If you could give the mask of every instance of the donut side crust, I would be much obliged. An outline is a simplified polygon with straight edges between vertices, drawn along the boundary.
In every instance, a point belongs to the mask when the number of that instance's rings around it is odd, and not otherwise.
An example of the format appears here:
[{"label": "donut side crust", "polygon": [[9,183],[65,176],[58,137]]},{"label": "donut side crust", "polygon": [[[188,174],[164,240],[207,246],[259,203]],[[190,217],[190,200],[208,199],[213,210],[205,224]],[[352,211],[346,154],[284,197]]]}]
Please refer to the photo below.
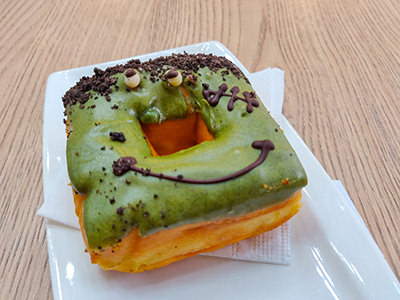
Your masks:
[{"label": "donut side crust", "polygon": [[[226,246],[271,230],[283,224],[296,214],[301,209],[301,189],[289,198],[275,205],[236,217],[185,225],[172,229],[168,229],[143,237],[139,233],[137,228],[132,228],[129,234],[122,239],[116,246],[96,251],[89,251],[92,263],[100,265],[103,269],[134,273],[157,268],[165,266],[173,262],[205,252],[213,251]],[[83,203],[85,196],[74,193],[75,210],[80,222],[81,230],[87,248],[87,241],[83,225]]]}]

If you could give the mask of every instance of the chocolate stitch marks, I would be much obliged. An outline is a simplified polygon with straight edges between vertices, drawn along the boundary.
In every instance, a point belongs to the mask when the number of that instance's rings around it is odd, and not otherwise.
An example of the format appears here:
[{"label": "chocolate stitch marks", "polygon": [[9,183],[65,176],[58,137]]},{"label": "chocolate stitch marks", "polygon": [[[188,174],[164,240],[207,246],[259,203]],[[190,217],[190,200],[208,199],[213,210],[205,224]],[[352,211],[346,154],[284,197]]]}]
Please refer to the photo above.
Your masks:
[{"label": "chocolate stitch marks", "polygon": [[248,103],[246,109],[248,113],[253,113],[253,107],[258,107],[259,103],[254,92],[246,92],[248,91],[243,92],[244,98],[237,95],[240,91],[239,87],[235,86],[230,89],[231,94],[224,93],[227,91],[228,87],[226,83],[221,84],[217,91],[209,89],[209,85],[203,82],[203,93],[202,91],[203,96],[211,106],[216,106],[221,98],[221,97],[226,96],[230,97],[227,108],[231,112],[234,108],[234,103],[238,100]]},{"label": "chocolate stitch marks", "polygon": [[133,157],[122,157],[115,161],[114,161],[112,166],[114,175],[119,176],[124,174],[129,171],[133,171],[141,174],[144,176],[150,176],[172,181],[184,183],[197,184],[214,184],[234,179],[244,175],[263,163],[267,157],[270,151],[274,150],[275,146],[270,140],[263,140],[259,141],[254,141],[251,146],[255,149],[261,150],[260,154],[256,161],[255,161],[246,167],[240,170],[228,175],[213,179],[190,179],[186,178],[182,175],[172,176],[161,173],[157,173],[153,172],[149,169],[144,169],[136,166],[137,160]]}]

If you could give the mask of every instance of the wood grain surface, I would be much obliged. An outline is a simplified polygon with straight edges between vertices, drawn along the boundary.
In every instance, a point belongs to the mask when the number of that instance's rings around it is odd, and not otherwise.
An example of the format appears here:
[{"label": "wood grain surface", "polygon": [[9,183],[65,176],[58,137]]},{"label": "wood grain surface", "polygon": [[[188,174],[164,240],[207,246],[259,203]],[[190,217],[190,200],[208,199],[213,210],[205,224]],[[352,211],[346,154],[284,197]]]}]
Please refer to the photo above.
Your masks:
[{"label": "wood grain surface", "polygon": [[47,77],[52,72],[136,55],[209,40],[218,40],[227,46],[251,72],[270,66],[285,69],[285,94],[284,113],[332,178],[341,180],[345,186],[359,212],[396,275],[400,277],[400,56],[400,2],[396,0],[332,1],[324,0],[268,1],[185,1],[35,0],[1,0],[0,5],[0,189],[0,299],[52,299],[44,220],[35,215],[43,200],[42,183],[42,119],[44,94]]}]

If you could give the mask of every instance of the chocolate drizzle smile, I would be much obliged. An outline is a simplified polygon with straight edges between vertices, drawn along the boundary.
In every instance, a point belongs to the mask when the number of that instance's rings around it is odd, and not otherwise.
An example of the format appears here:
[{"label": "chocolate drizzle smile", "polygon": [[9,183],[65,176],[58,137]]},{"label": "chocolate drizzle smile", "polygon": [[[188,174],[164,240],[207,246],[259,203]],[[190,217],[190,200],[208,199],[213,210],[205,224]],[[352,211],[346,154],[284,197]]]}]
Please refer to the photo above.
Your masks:
[{"label": "chocolate drizzle smile", "polygon": [[226,96],[230,97],[227,108],[231,112],[234,108],[234,103],[238,100],[240,100],[247,103],[246,111],[249,113],[253,112],[253,107],[258,107],[259,103],[257,100],[254,92],[246,92],[248,91],[243,92],[244,98],[237,95],[240,91],[238,86],[231,87],[230,94],[225,93],[229,87],[224,83],[220,85],[217,91],[209,89],[209,85],[204,83],[203,84],[203,93],[202,91],[203,96],[211,106],[215,106],[218,104],[221,97]]},{"label": "chocolate drizzle smile", "polygon": [[129,171],[140,173],[144,176],[150,176],[177,182],[195,184],[214,184],[231,180],[244,175],[263,163],[266,158],[271,150],[274,150],[274,144],[269,140],[262,140],[260,141],[255,141],[251,144],[253,148],[261,150],[261,152],[257,160],[246,167],[238,171],[228,175],[213,179],[206,179],[202,180],[196,179],[186,179],[183,175],[173,176],[165,175],[161,173],[157,173],[153,172],[149,169],[140,168],[136,166],[137,160],[133,157],[122,157],[115,161],[112,166],[114,175],[119,176],[124,174]]}]

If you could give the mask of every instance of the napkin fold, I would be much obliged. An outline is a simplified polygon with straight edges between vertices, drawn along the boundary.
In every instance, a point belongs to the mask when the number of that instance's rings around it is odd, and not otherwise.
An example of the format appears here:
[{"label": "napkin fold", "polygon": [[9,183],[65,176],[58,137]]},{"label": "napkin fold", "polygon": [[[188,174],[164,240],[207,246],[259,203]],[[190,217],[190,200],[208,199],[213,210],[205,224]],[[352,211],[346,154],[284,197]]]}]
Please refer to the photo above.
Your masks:
[{"label": "napkin fold", "polygon": [[[50,101],[46,90],[46,99],[44,111],[43,140],[43,171],[44,193],[44,203],[38,212],[40,216],[74,228],[79,229],[78,219],[74,211],[73,199],[68,177],[65,153],[66,146],[65,129],[61,121],[63,117],[63,110],[61,98],[69,86],[64,90],[60,88],[58,98]],[[201,254],[232,259],[265,263],[284,264],[290,264],[290,221],[271,231],[212,252]],[[276,68],[269,68],[248,75],[248,77],[258,95],[277,122],[280,123],[283,100],[284,86],[284,72]],[[50,76],[49,81],[55,79]],[[75,83],[71,82],[70,87]]]}]

